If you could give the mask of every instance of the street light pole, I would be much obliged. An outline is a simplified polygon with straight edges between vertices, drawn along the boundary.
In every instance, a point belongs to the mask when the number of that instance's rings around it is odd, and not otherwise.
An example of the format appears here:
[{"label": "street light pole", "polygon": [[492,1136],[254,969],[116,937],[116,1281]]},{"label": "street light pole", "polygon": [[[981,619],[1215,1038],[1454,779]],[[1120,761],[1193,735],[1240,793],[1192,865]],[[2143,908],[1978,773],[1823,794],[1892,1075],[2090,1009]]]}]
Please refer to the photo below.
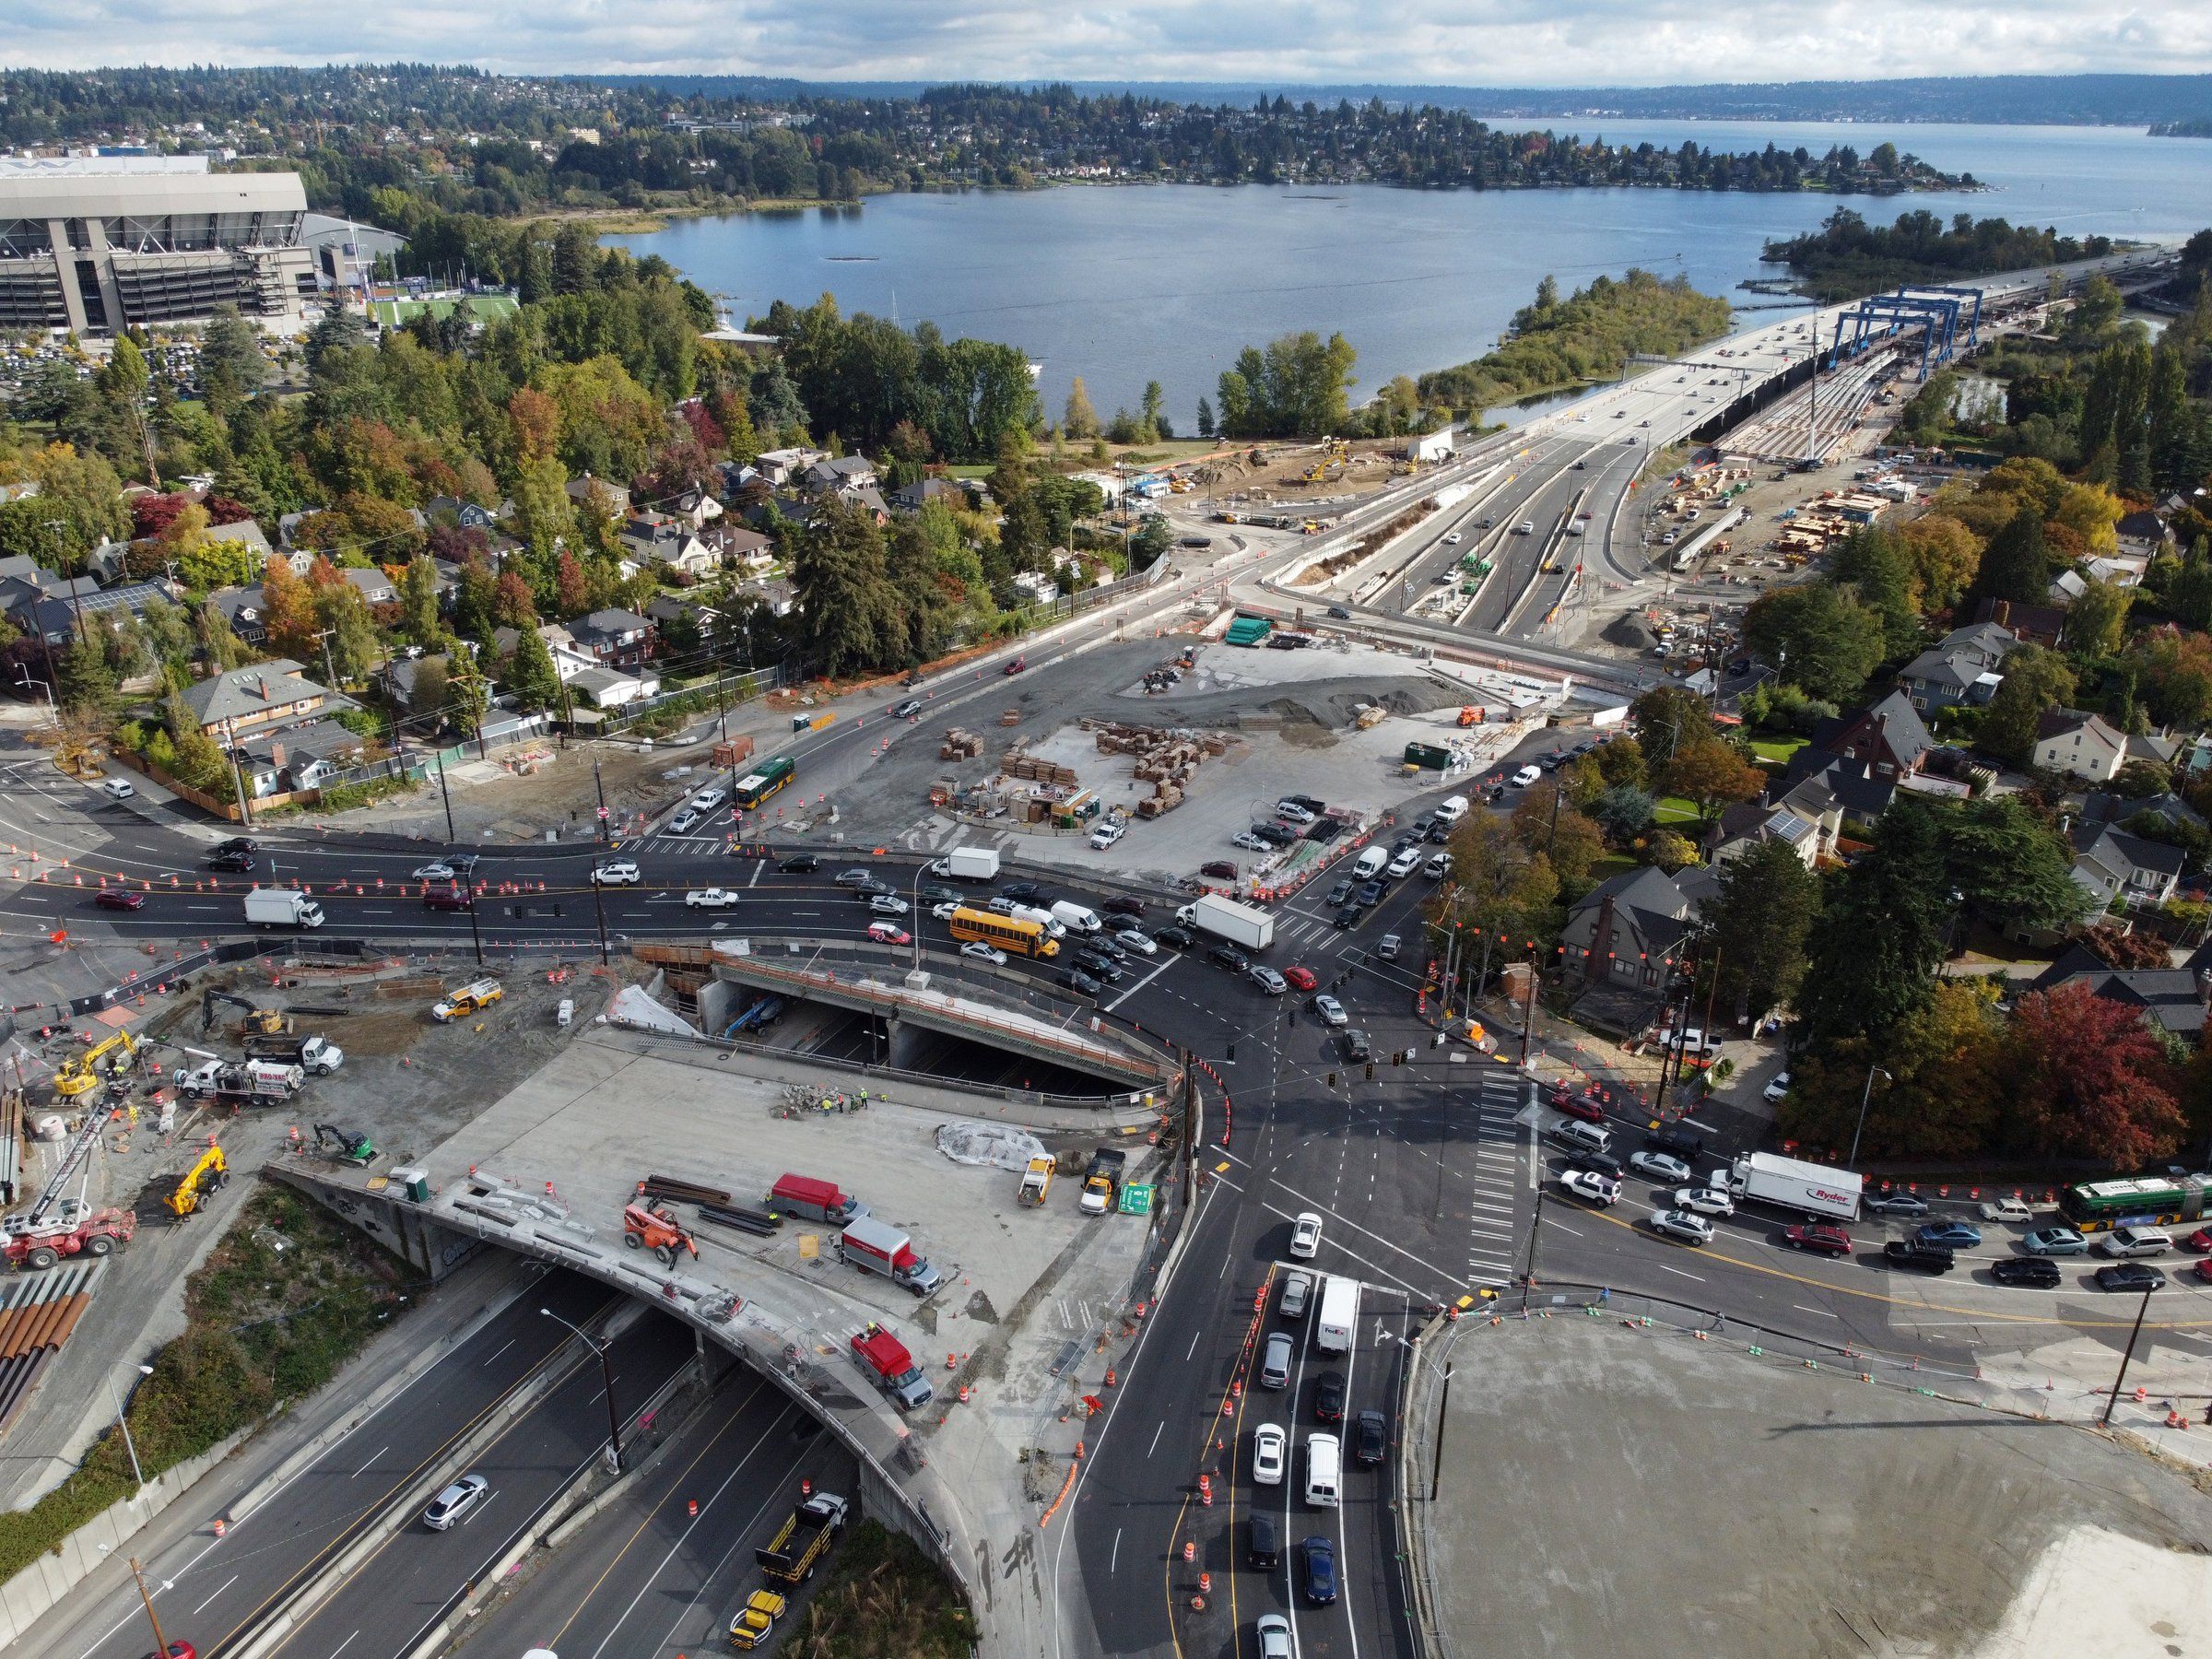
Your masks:
[{"label": "street light pole", "polygon": [[18,680],[27,689],[36,687],[42,692],[48,704],[50,721],[59,727],[58,710],[50,682],[34,679],[29,676],[26,668],[18,665]]},{"label": "street light pole", "polygon": [[[110,1373],[104,1379],[129,1457],[137,1488],[134,1496],[134,1502],[143,1502],[145,1481],[142,1469],[122,1401],[116,1394],[112,1385],[112,1377]],[[151,1376],[153,1367],[142,1364],[137,1369],[142,1375]]]},{"label": "street light pole", "polygon": [[542,1306],[539,1313],[562,1324],[594,1350],[601,1363],[608,1420],[609,1441],[608,1455],[611,1471],[619,1474],[621,1467],[619,1420],[615,1399],[614,1382],[608,1346],[594,1339],[571,1322]]},{"label": "street light pole", "polygon": [[1856,1124],[1847,1164],[1855,1166],[1863,1130],[1869,1105],[1872,1083],[1876,1075],[1880,1075],[1886,1081],[1894,1082],[1894,1077],[1877,1065],[1870,1065],[1862,1097],[1862,1102]]},{"label": "street light pole", "polygon": [[[589,885],[592,891],[599,946],[603,966],[611,965],[611,959],[604,907],[604,885],[598,877],[599,865],[595,860]],[[594,784],[598,798],[597,818],[598,841],[602,846],[607,845],[608,821],[599,760],[594,759]]]},{"label": "street light pole", "polygon": [[2146,1285],[2126,1347],[2123,1355],[2118,1373],[2100,1418],[2100,1426],[2109,1426],[2147,1313],[2150,1296],[2157,1285],[2153,1282]]}]

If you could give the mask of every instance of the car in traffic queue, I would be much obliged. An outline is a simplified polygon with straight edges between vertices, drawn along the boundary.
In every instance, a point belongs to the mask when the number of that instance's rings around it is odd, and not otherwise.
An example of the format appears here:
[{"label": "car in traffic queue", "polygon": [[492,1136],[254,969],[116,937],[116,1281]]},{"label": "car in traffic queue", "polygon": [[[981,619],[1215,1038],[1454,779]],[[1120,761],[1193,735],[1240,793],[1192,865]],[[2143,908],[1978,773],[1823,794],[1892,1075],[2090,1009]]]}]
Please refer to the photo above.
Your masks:
[{"label": "car in traffic queue", "polygon": [[1331,994],[1323,994],[1313,997],[1313,1007],[1325,1025],[1332,1028],[1341,1029],[1348,1026],[1348,1014],[1339,1000]]},{"label": "car in traffic queue", "polygon": [[2118,1293],[2152,1291],[2164,1288],[2168,1280],[2162,1271],[2142,1261],[2124,1261],[2099,1267],[2093,1275],[2100,1289]]},{"label": "car in traffic queue", "polygon": [[1283,1483],[1288,1459],[1288,1435],[1282,1426],[1272,1423],[1258,1425],[1253,1433],[1253,1476],[1256,1484],[1277,1486]]},{"label": "car in traffic queue", "polygon": [[1999,1284],[2039,1288],[2057,1288],[2062,1282],[2063,1275],[2055,1261],[2046,1256],[2025,1255],[2002,1257],[1990,1264],[1991,1279]]},{"label": "car in traffic queue", "polygon": [[1821,1223],[1788,1225],[1779,1236],[1784,1244],[1806,1253],[1847,1258],[1853,1252],[1853,1241],[1845,1230],[1832,1224]]},{"label": "car in traffic queue", "polygon": [[1700,1246],[1712,1241],[1715,1232],[1712,1223],[1703,1217],[1691,1212],[1677,1209],[1666,1209],[1654,1212],[1650,1223],[1655,1232],[1677,1241]]},{"label": "car in traffic queue", "polygon": [[1301,965],[1294,965],[1283,970],[1284,977],[1290,986],[1303,992],[1312,991],[1318,982],[1317,978],[1311,970]]},{"label": "car in traffic queue", "polygon": [[899,946],[907,946],[912,944],[912,936],[908,931],[893,923],[882,920],[869,924],[866,935],[870,941]]},{"label": "car in traffic queue", "polygon": [[1585,1092],[1571,1091],[1563,1085],[1554,1085],[1545,1102],[1553,1109],[1568,1116],[1596,1124],[1605,1124],[1607,1115],[1603,1102],[1594,1096]]},{"label": "car in traffic queue", "polygon": [[596,865],[590,877],[594,884],[603,886],[634,886],[641,883],[641,873],[635,862],[621,860]]},{"label": "car in traffic queue", "polygon": [[1714,1186],[1689,1185],[1677,1189],[1674,1195],[1674,1207],[1716,1218],[1727,1218],[1735,1216],[1735,1208],[1733,1197],[1725,1189]]},{"label": "car in traffic queue", "polygon": [[463,1476],[441,1490],[425,1510],[422,1519],[426,1527],[434,1531],[449,1530],[486,1499],[490,1490],[488,1480],[479,1474],[471,1473]]},{"label": "car in traffic queue", "polygon": [[1648,1149],[1639,1149],[1630,1155],[1628,1161],[1631,1171],[1663,1184],[1673,1185],[1688,1182],[1693,1172],[1687,1163],[1670,1154]]},{"label": "car in traffic queue", "polygon": [[1006,952],[981,940],[975,940],[961,946],[959,955],[985,961],[994,966],[1005,966],[1008,959]]},{"label": "car in traffic queue", "polygon": [[1576,1197],[1599,1206],[1610,1206],[1618,1202],[1621,1193],[1621,1182],[1617,1179],[1598,1172],[1577,1168],[1565,1171],[1559,1177],[1561,1187]]},{"label": "car in traffic queue", "polygon": [[1300,1259],[1312,1259],[1317,1255],[1323,1231],[1323,1219],[1318,1213],[1309,1211],[1300,1213],[1295,1219],[1288,1246],[1289,1255]]},{"label": "car in traffic queue", "polygon": [[2088,1239],[2073,1227],[2054,1225],[2031,1230],[2019,1241],[2024,1250],[2033,1254],[2048,1256],[2066,1256],[2086,1254],[2090,1247]]}]

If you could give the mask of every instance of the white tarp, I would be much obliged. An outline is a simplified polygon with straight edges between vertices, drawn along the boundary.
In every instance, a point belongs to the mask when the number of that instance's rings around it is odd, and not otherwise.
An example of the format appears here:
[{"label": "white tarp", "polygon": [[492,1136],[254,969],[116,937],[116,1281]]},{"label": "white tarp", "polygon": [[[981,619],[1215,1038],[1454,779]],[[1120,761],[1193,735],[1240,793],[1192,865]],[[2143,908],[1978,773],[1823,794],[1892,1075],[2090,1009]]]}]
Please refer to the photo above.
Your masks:
[{"label": "white tarp", "polygon": [[617,993],[609,1011],[609,1018],[617,1024],[695,1037],[702,1034],[697,1028],[656,1001],[641,988],[633,985],[624,987]]},{"label": "white tarp", "polygon": [[1014,1127],[969,1122],[951,1122],[939,1126],[935,1135],[938,1150],[958,1164],[994,1167],[1018,1172],[1025,1171],[1032,1159],[1047,1156],[1045,1147],[1034,1135]]}]

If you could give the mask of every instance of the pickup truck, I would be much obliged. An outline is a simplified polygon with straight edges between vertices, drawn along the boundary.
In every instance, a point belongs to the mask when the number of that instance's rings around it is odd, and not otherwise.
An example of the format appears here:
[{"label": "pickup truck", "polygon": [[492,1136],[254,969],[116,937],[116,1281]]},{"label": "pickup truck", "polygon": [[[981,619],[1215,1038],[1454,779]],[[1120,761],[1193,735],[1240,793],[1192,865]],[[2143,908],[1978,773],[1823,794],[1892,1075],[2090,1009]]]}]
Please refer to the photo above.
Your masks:
[{"label": "pickup truck", "polygon": [[756,1560],[768,1577],[793,1584],[808,1580],[845,1524],[848,1512],[848,1500],[836,1494],[818,1493],[795,1508],[768,1546],[756,1547]]}]

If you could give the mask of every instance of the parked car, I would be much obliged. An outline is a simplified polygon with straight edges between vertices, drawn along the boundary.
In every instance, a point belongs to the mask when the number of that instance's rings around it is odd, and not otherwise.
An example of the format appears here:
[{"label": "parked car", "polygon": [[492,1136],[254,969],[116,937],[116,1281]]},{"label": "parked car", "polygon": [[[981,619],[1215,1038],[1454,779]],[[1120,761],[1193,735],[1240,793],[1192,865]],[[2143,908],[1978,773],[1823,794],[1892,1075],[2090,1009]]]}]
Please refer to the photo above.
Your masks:
[{"label": "parked car", "polygon": [[2056,1263],[2047,1256],[2006,1256],[1992,1263],[1990,1271],[1993,1280],[2000,1284],[2025,1288],[2055,1288],[2061,1285],[2063,1276]]},{"label": "parked car", "polygon": [[1853,1247],[1853,1241],[1842,1229],[1831,1224],[1800,1224],[1784,1228],[1781,1235],[1782,1241],[1791,1247],[1809,1253],[1838,1257],[1849,1256]]},{"label": "parked car", "polygon": [[1239,867],[1231,861],[1209,861],[1200,866],[1200,876],[1209,878],[1223,880],[1234,880],[1239,873]]},{"label": "parked car", "polygon": [[480,1475],[472,1473],[465,1475],[442,1489],[432,1500],[422,1515],[424,1524],[429,1530],[449,1530],[487,1498],[490,1490],[488,1479]]},{"label": "parked car", "polygon": [[1684,1161],[1666,1153],[1641,1149],[1630,1155],[1629,1165],[1632,1171],[1663,1184],[1678,1184],[1689,1182],[1693,1171]]},{"label": "parked car", "polygon": [[1767,1084],[1762,1090],[1762,1099],[1771,1103],[1782,1101],[1791,1086],[1791,1073],[1786,1069],[1777,1073]]},{"label": "parked car", "polygon": [[2113,1292],[2140,1292],[2163,1288],[2167,1282],[2165,1274],[2145,1263],[2130,1261],[2109,1265],[2097,1269],[2094,1277],[2100,1288]]},{"label": "parked car", "polygon": [[2086,1254],[2089,1247],[2088,1240],[2077,1230],[2068,1226],[2055,1225],[2032,1230],[2022,1238],[2021,1244],[2030,1253],[2045,1256],[2068,1256]]},{"label": "parked car", "polygon": [[126,780],[111,777],[102,781],[101,789],[111,799],[123,800],[133,798],[136,793],[134,785]]}]

